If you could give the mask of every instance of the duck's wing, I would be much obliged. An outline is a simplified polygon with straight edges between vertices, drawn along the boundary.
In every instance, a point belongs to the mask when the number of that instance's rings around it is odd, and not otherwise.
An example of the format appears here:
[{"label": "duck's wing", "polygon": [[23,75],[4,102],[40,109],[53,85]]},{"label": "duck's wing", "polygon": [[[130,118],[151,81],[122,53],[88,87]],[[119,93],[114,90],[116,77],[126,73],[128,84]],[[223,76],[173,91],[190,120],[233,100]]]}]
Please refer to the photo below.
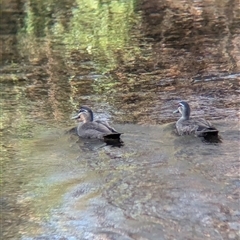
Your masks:
[{"label": "duck's wing", "polygon": [[199,134],[203,133],[218,132],[218,130],[208,121],[204,119],[197,119],[199,120],[195,120],[195,124],[199,127],[196,129],[196,133]]},{"label": "duck's wing", "polygon": [[92,122],[88,122],[81,125],[81,129],[86,132],[87,131],[97,131],[101,133],[110,133],[112,132],[108,127],[103,124],[99,123],[101,122],[94,121]]},{"label": "duck's wing", "polygon": [[180,135],[188,135],[195,134],[195,130],[196,131],[198,127],[193,121],[189,120],[185,120],[183,121],[178,121],[176,125],[177,131],[179,134]]},{"label": "duck's wing", "polygon": [[184,135],[194,134],[198,136],[204,135],[204,133],[209,132],[217,132],[218,130],[214,127],[212,126],[210,122],[209,122],[204,119],[190,119],[188,120],[180,120],[176,126],[177,126],[177,129],[180,135]]},{"label": "duck's wing", "polygon": [[121,133],[116,132],[116,131],[114,132],[101,122],[97,121],[92,121],[94,122],[88,122],[78,126],[78,136],[82,137],[83,138],[90,138],[107,139],[116,139],[120,138]]},{"label": "duck's wing", "polygon": [[78,129],[78,135],[83,138],[94,138],[103,139],[104,135],[113,133],[108,129],[108,128],[103,125],[100,124],[96,122],[86,122],[88,123],[79,124]]},{"label": "duck's wing", "polygon": [[179,135],[188,135],[192,134],[198,137],[202,137],[208,142],[212,142],[217,143],[221,142],[221,138],[218,134],[218,130],[209,122],[204,119],[200,119],[194,120],[196,119],[192,119],[188,120],[185,120],[181,121],[176,124],[177,131]]},{"label": "duck's wing", "polygon": [[100,128],[103,129],[107,128],[109,130],[113,133],[118,133],[114,128],[110,126],[108,122],[104,121],[97,120],[94,122],[98,123]]}]

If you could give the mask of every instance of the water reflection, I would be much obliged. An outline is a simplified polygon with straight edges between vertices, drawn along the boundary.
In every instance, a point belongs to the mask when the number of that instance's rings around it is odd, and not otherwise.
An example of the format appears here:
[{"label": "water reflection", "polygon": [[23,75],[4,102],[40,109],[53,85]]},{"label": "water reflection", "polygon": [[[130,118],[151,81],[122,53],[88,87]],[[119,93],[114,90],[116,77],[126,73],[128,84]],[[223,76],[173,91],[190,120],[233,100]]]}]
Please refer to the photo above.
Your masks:
[{"label": "water reflection", "polygon": [[[225,108],[229,109],[231,119],[237,117],[236,108],[238,103],[237,88],[239,77],[239,66],[238,35],[239,29],[238,6],[236,1],[224,1],[220,3],[200,1],[191,2],[181,1],[141,1],[137,4],[133,1],[82,1],[74,4],[70,1],[66,1],[64,10],[56,12],[63,5],[46,3],[33,3],[26,6],[25,24],[18,36],[19,53],[28,60],[27,65],[21,68],[14,66],[5,66],[3,81],[10,78],[16,81],[24,79],[26,88],[26,97],[37,103],[41,112],[45,111],[47,105],[49,113],[40,113],[49,116],[53,112],[56,120],[64,122],[74,109],[83,104],[98,108],[101,113],[101,108],[113,115],[118,122],[158,123],[173,120],[171,112],[172,100],[187,100],[195,102],[202,107],[211,105],[216,107],[209,119],[217,116],[228,117],[225,113]],[[195,80],[200,79],[211,79],[204,82]],[[48,9],[47,14],[41,9]]]}]

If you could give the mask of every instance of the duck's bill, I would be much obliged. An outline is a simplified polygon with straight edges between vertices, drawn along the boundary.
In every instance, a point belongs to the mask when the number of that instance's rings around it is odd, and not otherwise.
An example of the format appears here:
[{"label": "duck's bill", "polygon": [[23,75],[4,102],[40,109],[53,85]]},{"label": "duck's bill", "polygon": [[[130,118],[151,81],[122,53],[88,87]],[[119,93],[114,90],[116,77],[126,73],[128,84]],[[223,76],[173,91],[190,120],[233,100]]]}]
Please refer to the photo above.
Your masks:
[{"label": "duck's bill", "polygon": [[70,119],[74,120],[79,118],[79,115],[75,115],[77,116],[74,116]]},{"label": "duck's bill", "polygon": [[173,113],[179,113],[179,112],[178,108],[177,110],[173,111]]}]

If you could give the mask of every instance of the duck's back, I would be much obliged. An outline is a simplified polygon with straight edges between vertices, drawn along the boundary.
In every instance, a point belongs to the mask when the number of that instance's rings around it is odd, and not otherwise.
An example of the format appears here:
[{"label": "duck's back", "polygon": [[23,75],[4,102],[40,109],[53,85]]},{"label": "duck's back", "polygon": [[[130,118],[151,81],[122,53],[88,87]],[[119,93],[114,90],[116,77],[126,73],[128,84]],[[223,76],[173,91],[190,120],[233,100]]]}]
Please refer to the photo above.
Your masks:
[{"label": "duck's back", "polygon": [[87,122],[79,125],[77,131],[79,136],[83,138],[96,138],[103,139],[106,135],[117,134],[121,135],[118,133],[112,128],[107,123],[99,121],[93,121],[91,122]]},{"label": "duck's back", "polygon": [[206,140],[204,141],[215,143],[219,143],[221,142],[221,138],[218,134],[218,130],[209,122],[204,119],[200,119],[194,120],[195,119],[184,120],[180,119],[176,124],[176,128],[179,135],[188,135],[192,134],[198,137],[202,137]]},{"label": "duck's back", "polygon": [[179,119],[176,125],[177,130],[180,136],[185,134],[190,135],[188,134],[193,134],[200,137],[203,137],[207,134],[205,133],[214,132],[218,132],[216,128],[212,126],[212,124],[204,119],[190,119],[186,120],[182,119]]}]

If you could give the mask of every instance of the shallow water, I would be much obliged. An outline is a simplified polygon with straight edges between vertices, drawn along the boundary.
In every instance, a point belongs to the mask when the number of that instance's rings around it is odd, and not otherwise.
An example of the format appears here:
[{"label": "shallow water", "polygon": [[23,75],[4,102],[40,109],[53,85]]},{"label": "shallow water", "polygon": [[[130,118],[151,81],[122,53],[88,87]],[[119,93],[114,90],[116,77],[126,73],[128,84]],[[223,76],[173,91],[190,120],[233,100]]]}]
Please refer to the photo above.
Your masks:
[{"label": "shallow water", "polygon": [[239,224],[239,127],[237,122],[216,122],[216,126],[221,130],[221,134],[224,140],[221,144],[207,144],[195,137],[177,137],[173,131],[173,124],[157,126],[145,126],[128,124],[114,126],[125,133],[122,138],[125,144],[122,148],[115,148],[97,143],[79,141],[77,137],[64,134],[64,130],[55,128],[41,129],[41,133],[33,131],[31,138],[13,142],[13,149],[19,144],[18,151],[13,151],[10,147],[5,152],[9,154],[15,154],[14,160],[3,166],[4,173],[3,180],[7,184],[3,189],[3,203],[7,203],[3,210],[5,217],[3,239],[11,239],[79,239],[204,239],[237,239]]}]

